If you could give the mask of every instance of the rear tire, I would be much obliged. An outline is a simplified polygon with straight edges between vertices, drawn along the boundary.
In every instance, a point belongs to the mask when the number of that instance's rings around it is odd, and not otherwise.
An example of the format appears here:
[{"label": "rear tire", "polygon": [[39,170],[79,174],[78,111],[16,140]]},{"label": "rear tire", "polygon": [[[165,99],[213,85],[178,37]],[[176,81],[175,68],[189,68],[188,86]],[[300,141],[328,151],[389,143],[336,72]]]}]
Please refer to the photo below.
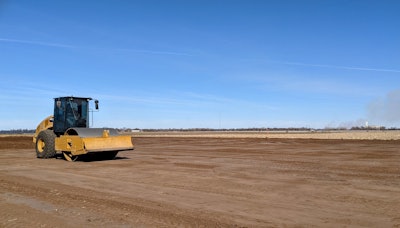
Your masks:
[{"label": "rear tire", "polygon": [[43,159],[51,158],[55,157],[56,153],[55,148],[55,140],[56,136],[52,130],[44,130],[39,133],[39,134],[36,141],[36,150],[37,158],[45,158]]}]

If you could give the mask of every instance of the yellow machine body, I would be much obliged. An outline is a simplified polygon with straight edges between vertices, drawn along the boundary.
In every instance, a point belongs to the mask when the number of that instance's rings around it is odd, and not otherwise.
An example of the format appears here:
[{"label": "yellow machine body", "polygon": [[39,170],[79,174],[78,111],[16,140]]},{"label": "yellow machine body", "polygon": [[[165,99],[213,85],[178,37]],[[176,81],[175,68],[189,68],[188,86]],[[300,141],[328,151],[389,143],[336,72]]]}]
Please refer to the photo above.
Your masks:
[{"label": "yellow machine body", "polygon": [[37,138],[40,132],[44,130],[51,129],[52,129],[53,125],[52,118],[53,120],[53,115],[49,116],[43,120],[41,122],[37,127],[35,133],[33,137],[33,143],[36,143]]},{"label": "yellow machine body", "polygon": [[[111,159],[120,151],[133,150],[134,146],[130,135],[122,135],[118,133],[116,129],[108,128],[87,128],[88,119],[85,123],[84,121],[85,127],[76,127],[72,125],[64,131],[59,130],[60,128],[55,125],[56,121],[56,117],[52,115],[47,117],[37,126],[36,131],[33,137],[33,141],[36,145],[37,158],[50,158],[55,156],[57,152],[63,153],[65,158],[70,161],[76,159],[78,155],[92,153],[109,154]],[[79,112],[72,112],[74,120],[78,120],[85,111]],[[68,102],[79,100],[83,100],[82,98],[69,97],[60,99],[64,99]],[[55,113],[59,110],[64,111],[69,109],[62,109],[63,102],[59,108],[58,100],[56,100]],[[57,124],[63,124],[68,122],[58,120]]]},{"label": "yellow machine body", "polygon": [[61,152],[69,152],[73,155],[80,155],[88,153],[97,152],[116,151],[131,150],[134,148],[132,142],[131,136],[127,135],[109,135],[110,130],[106,129],[99,129],[99,132],[102,131],[101,135],[95,136],[86,137],[82,137],[78,135],[61,135],[55,139],[55,150]]}]

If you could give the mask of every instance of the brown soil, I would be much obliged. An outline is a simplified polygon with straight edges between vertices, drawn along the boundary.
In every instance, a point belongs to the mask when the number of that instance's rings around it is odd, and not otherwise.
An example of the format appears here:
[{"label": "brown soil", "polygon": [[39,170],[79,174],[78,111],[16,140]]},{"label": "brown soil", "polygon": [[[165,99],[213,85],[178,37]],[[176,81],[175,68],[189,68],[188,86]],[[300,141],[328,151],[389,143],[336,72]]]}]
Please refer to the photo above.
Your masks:
[{"label": "brown soil", "polygon": [[357,227],[400,227],[400,141],[351,140],[277,139],[253,138],[168,138],[144,137],[135,139],[135,151],[120,152],[115,160],[68,162],[62,159],[36,159],[31,137],[0,137],[0,227],[195,227],[274,227],[278,226]]},{"label": "brown soil", "polygon": [[2,136],[4,137],[0,137],[0,149],[25,149],[34,148],[34,145],[31,136]]},{"label": "brown soil", "polygon": [[317,131],[191,131],[183,132],[179,131],[151,132],[137,132],[131,133],[135,138],[142,137],[187,137],[192,138],[194,137],[199,138],[203,137],[207,138],[211,137],[224,138],[269,138],[298,139],[325,139],[332,140],[330,139],[351,140],[400,140],[400,130],[358,130],[360,131],[352,130],[345,130],[341,131],[337,130],[331,131],[319,130]]}]

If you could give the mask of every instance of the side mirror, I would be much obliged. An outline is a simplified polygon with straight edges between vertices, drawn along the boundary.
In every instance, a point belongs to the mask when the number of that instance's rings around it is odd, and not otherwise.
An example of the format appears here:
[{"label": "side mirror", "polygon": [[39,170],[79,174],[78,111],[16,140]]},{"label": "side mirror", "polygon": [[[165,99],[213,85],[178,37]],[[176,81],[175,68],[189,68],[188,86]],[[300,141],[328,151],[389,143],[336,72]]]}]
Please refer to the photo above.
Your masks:
[{"label": "side mirror", "polygon": [[93,101],[95,102],[95,109],[98,110],[99,108],[99,101],[97,100]]}]

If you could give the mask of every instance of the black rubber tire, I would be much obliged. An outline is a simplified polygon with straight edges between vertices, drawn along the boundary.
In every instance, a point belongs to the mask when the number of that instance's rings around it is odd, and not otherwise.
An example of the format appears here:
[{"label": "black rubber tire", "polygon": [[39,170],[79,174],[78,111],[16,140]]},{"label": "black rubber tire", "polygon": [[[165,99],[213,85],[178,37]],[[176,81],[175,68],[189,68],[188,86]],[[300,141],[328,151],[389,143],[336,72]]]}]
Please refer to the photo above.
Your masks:
[{"label": "black rubber tire", "polygon": [[42,130],[38,135],[36,142],[36,152],[37,158],[45,158],[43,159],[51,158],[55,157],[56,153],[55,148],[55,140],[56,136],[52,130]]}]

